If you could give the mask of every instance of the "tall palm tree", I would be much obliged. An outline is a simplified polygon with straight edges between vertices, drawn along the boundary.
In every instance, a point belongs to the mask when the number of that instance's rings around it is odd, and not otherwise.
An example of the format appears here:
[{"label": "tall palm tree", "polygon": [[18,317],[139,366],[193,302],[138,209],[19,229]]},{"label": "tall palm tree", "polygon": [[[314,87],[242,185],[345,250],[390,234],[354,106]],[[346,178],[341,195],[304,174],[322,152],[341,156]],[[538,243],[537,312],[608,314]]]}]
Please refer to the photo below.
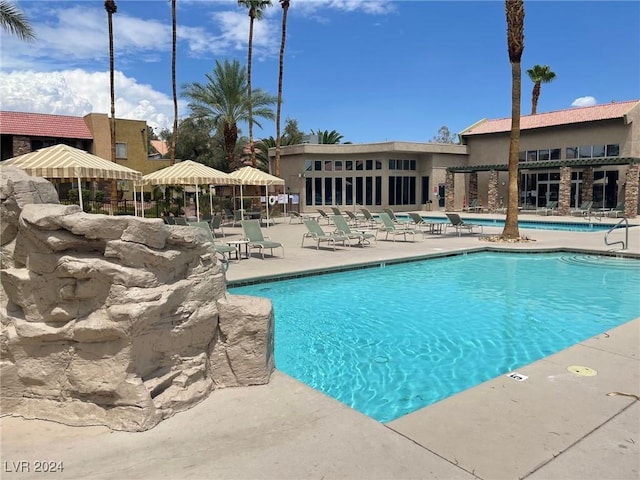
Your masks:
[{"label": "tall palm tree", "polygon": [[[249,101],[251,99],[252,59],[253,38],[254,26],[254,21],[262,19],[264,9],[272,4],[271,0],[238,0],[238,5],[242,7],[248,8],[248,14],[250,19],[249,30],[248,49],[247,72],[247,88]],[[249,114],[249,121],[248,125],[249,135],[249,144],[251,148],[251,162],[253,167],[256,168],[256,160],[255,151],[253,147],[253,126],[251,120],[252,112],[250,107]]]},{"label": "tall palm tree", "polygon": [[[115,111],[115,100],[114,77],[114,59],[113,36],[113,26],[112,17],[117,11],[117,6],[114,0],[105,0],[104,6],[108,16],[109,53],[110,71],[110,87],[111,109],[110,129],[111,137],[111,158],[112,162],[116,162],[116,134]],[[112,180],[111,187],[111,202],[117,202],[117,184],[116,180]]]},{"label": "tall palm tree", "polygon": [[518,174],[520,123],[521,83],[521,59],[524,48],[524,9],[523,0],[505,0],[505,8],[507,24],[507,44],[512,76],[512,115],[508,167],[509,176],[508,181],[508,192],[507,213],[504,227],[501,237],[505,239],[519,239],[518,218]]},{"label": "tall palm tree", "polygon": [[[247,94],[247,77],[246,70],[236,59],[232,62],[226,60],[221,64],[217,59],[213,74],[206,74],[207,84],[195,82],[183,86],[182,94],[190,100],[189,107],[194,117],[198,119],[209,119],[214,127],[222,132],[229,171],[236,167],[235,150],[239,132],[237,124],[241,122],[250,122],[261,127],[256,118],[274,119],[274,114],[271,107],[275,102],[275,98],[260,89],[253,90],[250,101]],[[248,117],[251,109],[251,119]]]},{"label": "tall palm tree", "polygon": [[320,144],[340,144],[343,138],[341,134],[335,130],[330,131],[326,130],[321,130],[319,129],[315,131],[311,129],[311,134],[318,136],[318,140]]},{"label": "tall palm tree", "polygon": [[3,30],[7,31],[16,36],[20,39],[26,41],[30,41],[35,39],[35,34],[24,13],[11,3],[4,0],[0,0],[0,25]]},{"label": "tall palm tree", "polygon": [[531,115],[535,115],[537,112],[537,107],[541,89],[541,83],[549,83],[556,78],[556,74],[546,65],[542,66],[536,65],[532,68],[527,70],[527,74],[534,83],[532,94],[532,104]]},{"label": "tall palm tree", "polygon": [[275,163],[274,168],[274,172],[275,176],[279,176],[280,172],[280,157],[281,137],[280,132],[281,114],[282,92],[284,61],[284,56],[286,37],[286,31],[287,17],[290,1],[288,0],[280,0],[281,6],[283,10],[282,15],[281,42],[279,60],[279,73],[277,98],[276,129]]},{"label": "tall palm tree", "polygon": [[176,42],[177,38],[176,17],[176,0],[171,0],[172,22],[172,81],[173,97],[174,111],[173,132],[171,144],[170,161],[170,165],[174,165],[176,158],[176,148],[178,132],[178,105],[177,98],[176,75]]}]

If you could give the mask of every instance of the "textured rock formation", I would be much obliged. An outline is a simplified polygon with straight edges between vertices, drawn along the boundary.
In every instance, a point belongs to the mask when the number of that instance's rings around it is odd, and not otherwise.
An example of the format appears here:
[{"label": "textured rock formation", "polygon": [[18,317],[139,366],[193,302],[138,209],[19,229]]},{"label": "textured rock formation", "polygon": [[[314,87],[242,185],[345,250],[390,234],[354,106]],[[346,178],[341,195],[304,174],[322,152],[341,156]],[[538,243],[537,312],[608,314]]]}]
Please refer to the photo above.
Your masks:
[{"label": "textured rock formation", "polygon": [[2,261],[0,297],[0,361],[2,413],[53,420],[72,425],[105,425],[114,429],[134,431],[149,429],[162,420],[203,400],[214,388],[268,383],[273,367],[273,311],[269,300],[229,295],[226,291],[224,271],[205,236],[196,228],[164,225],[161,220],[86,214],[79,207],[60,205],[51,183],[27,176],[21,171],[5,166],[0,177],[0,234]]}]

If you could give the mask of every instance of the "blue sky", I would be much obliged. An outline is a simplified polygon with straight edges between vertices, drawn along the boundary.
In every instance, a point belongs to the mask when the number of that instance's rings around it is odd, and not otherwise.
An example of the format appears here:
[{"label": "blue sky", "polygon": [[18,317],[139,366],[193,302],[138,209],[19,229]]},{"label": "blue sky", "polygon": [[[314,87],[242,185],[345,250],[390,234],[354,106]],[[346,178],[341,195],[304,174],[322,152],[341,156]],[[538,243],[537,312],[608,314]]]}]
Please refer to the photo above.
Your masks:
[{"label": "blue sky", "polygon": [[[300,130],[338,130],[346,141],[357,143],[388,141],[429,141],[444,124],[454,134],[483,118],[510,117],[511,79],[507,53],[504,2],[484,1],[419,1],[291,0],[288,18],[282,116],[297,120]],[[536,64],[548,64],[557,75],[555,82],[543,85],[538,112],[640,98],[640,1],[607,2],[589,1],[554,2],[525,0],[525,48],[523,56],[522,111],[529,114],[532,85],[524,70]],[[107,20],[102,0],[45,2],[24,0],[16,3],[27,15],[39,38],[33,43],[23,43],[2,32],[0,59],[0,95],[3,110],[79,115],[110,112]],[[172,126],[171,59],[171,17],[169,0],[116,0],[118,11],[114,16],[117,117],[143,119],[156,128]],[[249,16],[233,0],[178,0],[178,84],[205,81],[216,60],[237,59],[246,64]],[[254,41],[253,86],[277,95],[281,11],[276,0],[256,25]],[[254,131],[255,137],[275,135],[275,122],[263,121],[263,129]],[[188,116],[187,102],[181,99],[179,116]]]}]

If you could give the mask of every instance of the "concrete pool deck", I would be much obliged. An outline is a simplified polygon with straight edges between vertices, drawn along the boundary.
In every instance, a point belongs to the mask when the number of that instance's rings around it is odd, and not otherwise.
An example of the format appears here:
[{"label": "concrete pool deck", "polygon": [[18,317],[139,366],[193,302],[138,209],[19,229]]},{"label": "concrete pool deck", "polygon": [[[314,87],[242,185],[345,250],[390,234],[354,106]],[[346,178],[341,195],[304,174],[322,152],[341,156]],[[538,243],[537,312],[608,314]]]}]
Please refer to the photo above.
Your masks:
[{"label": "concrete pool deck", "polygon": [[[267,479],[342,478],[383,479],[434,478],[455,479],[637,479],[640,475],[640,402],[629,396],[607,396],[611,391],[640,395],[640,318],[517,370],[528,379],[520,382],[504,375],[387,424],[380,424],[276,370],[267,386],[218,390],[200,404],[165,421],[150,431],[139,433],[113,432],[103,427],[70,427],[51,422],[1,417],[0,474],[2,478],[43,478],[33,471],[35,461],[64,461],[64,472],[48,475],[57,478],[126,479],[166,478]],[[262,231],[285,245],[285,259],[275,249],[276,256],[261,260],[254,251],[253,258],[230,264],[228,275],[229,282],[334,267],[490,247],[537,250],[567,248],[603,253],[611,250],[603,242],[604,232],[589,233],[522,229],[520,233],[536,240],[528,243],[511,244],[482,242],[477,235],[428,235],[413,242],[379,240],[377,246],[330,249],[325,246],[317,250],[309,243],[299,248],[305,226],[281,221]],[[640,255],[640,226],[629,231],[629,253]],[[597,376],[580,376],[566,370],[573,365],[586,366],[598,372]],[[585,221],[578,218],[525,216],[529,219],[545,221]],[[225,240],[240,238],[240,228],[225,228]],[[485,234],[500,234],[502,227],[485,227]],[[494,218],[483,214],[463,214],[464,218]],[[16,473],[22,460],[32,471]],[[614,232],[613,239],[623,238],[622,232]]]}]

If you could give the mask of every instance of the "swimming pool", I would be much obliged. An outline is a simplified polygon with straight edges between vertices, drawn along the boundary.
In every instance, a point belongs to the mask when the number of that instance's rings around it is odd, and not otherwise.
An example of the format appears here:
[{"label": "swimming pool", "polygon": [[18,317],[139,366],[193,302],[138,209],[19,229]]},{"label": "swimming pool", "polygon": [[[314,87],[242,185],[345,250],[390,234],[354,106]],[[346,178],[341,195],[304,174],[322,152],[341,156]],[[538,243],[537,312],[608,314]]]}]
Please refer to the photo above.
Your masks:
[{"label": "swimming pool", "polygon": [[[519,216],[518,223],[519,228],[524,229],[549,230],[563,231],[584,232],[606,231],[612,228],[612,224],[596,222],[588,222],[584,220],[577,222],[554,221],[554,222],[534,220],[524,220]],[[470,217],[463,217],[463,220],[468,223],[472,223],[485,226],[504,227],[505,219],[493,219]],[[448,218],[437,216],[427,216],[421,215],[424,220],[428,222],[443,223],[449,223]],[[402,214],[396,214],[396,217],[402,221],[411,221],[410,217]],[[623,228],[622,225],[617,228]]]},{"label": "swimming pool", "polygon": [[640,316],[640,301],[629,290],[640,284],[640,261],[564,253],[544,254],[483,252],[253,285],[229,289],[230,293],[262,296],[272,299],[276,318],[275,356],[278,369],[377,420],[387,422],[502,374],[506,373]]}]

